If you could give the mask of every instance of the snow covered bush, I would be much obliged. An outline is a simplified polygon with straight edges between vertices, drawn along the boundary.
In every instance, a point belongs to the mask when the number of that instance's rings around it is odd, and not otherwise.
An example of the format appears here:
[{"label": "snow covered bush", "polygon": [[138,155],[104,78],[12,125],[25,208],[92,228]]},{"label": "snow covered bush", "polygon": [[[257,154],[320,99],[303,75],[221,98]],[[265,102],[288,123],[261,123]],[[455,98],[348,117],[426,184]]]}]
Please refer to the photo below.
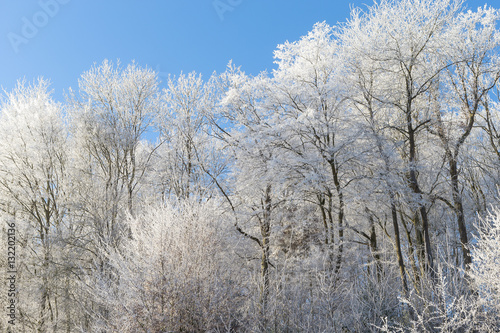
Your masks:
[{"label": "snow covered bush", "polygon": [[500,228],[500,208],[494,208],[486,218],[481,220],[477,224],[478,235],[476,241],[472,247],[472,251],[474,259],[470,274],[473,282],[478,294],[478,301],[490,318],[495,317],[497,320],[497,324],[500,324]]},{"label": "snow covered bush", "polygon": [[108,317],[96,318],[103,326],[117,332],[186,332],[229,331],[236,326],[237,311],[242,289],[237,285],[238,275],[229,264],[231,248],[223,234],[227,232],[224,222],[227,218],[215,203],[203,203],[188,201],[174,205],[167,205],[160,207],[151,207],[138,217],[129,219],[130,233],[122,248],[109,253],[109,262],[116,277],[116,284],[110,285],[103,279],[104,283],[100,287],[103,302],[112,310]]},{"label": "snow covered bush", "polygon": [[443,266],[438,266],[437,277],[435,281],[428,281],[422,284],[421,291],[401,300],[411,311],[411,320],[406,323],[391,323],[390,320],[386,320],[385,326],[380,329],[385,332],[499,332],[500,326],[500,208],[494,208],[486,218],[480,220],[476,223],[477,235],[471,247],[473,262],[469,271],[455,267],[450,263]]}]

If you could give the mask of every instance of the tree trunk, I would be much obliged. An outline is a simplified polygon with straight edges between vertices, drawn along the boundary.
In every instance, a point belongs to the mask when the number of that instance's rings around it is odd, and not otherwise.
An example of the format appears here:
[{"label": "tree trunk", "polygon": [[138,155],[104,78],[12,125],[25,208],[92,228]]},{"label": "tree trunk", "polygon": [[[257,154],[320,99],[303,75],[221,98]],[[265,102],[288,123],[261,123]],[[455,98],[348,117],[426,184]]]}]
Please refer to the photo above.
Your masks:
[{"label": "tree trunk", "polygon": [[371,252],[375,262],[376,274],[378,283],[382,282],[381,281],[382,273],[382,267],[380,255],[378,251],[377,236],[376,237],[375,225],[373,220],[373,216],[370,215],[369,219],[370,221],[371,229],[370,236],[369,241],[370,239],[370,252]]},{"label": "tree trunk", "polygon": [[391,191],[390,195],[391,203],[391,212],[393,224],[395,239],[395,243],[399,270],[405,295],[408,295],[408,287],[405,269],[401,247],[400,234],[398,221],[397,216],[397,212],[395,204],[394,194]]},{"label": "tree trunk", "polygon": [[450,158],[449,163],[449,171],[451,179],[452,187],[452,193],[454,204],[454,211],[457,217],[457,221],[459,232],[464,264],[465,269],[469,270],[472,263],[472,260],[469,248],[468,247],[468,239],[463,207],[462,198],[459,191],[458,178],[458,171],[457,162],[455,158]]},{"label": "tree trunk", "polygon": [[340,183],[338,171],[335,160],[332,158],[329,162],[331,169],[334,183],[337,194],[338,199],[339,207],[337,218],[338,230],[338,238],[339,236],[338,245],[338,251],[336,260],[335,265],[334,273],[337,274],[339,273],[341,267],[343,255],[343,250],[344,228],[345,208],[345,204],[343,191]]},{"label": "tree trunk", "polygon": [[264,330],[266,328],[267,322],[266,318],[267,316],[267,304],[268,300],[270,279],[269,278],[270,254],[270,247],[269,242],[271,218],[271,206],[272,202],[271,195],[271,185],[268,185],[266,189],[264,198],[262,203],[263,213],[263,217],[259,220],[262,239],[261,246],[262,253],[261,260],[261,276],[260,297],[259,301],[260,307],[260,316]]},{"label": "tree trunk", "polygon": [[427,263],[428,267],[426,267],[432,277],[435,277],[433,258],[429,232],[429,224],[427,212],[425,206],[422,202],[422,193],[418,183],[416,171],[417,158],[416,157],[416,142],[415,137],[416,131],[414,127],[413,127],[411,110],[412,110],[411,104],[411,99],[409,99],[407,107],[406,117],[407,123],[407,132],[409,144],[409,154],[408,167],[409,169],[407,179],[410,188],[416,197],[418,210],[422,220],[422,227]]}]

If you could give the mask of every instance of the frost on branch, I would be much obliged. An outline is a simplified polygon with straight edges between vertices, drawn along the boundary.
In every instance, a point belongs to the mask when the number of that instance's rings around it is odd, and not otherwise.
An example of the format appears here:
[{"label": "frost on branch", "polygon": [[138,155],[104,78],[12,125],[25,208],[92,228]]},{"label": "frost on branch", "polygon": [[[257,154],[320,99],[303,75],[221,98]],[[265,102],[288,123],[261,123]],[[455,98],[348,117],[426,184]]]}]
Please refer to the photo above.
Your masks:
[{"label": "frost on branch", "polygon": [[494,208],[487,218],[480,220],[477,226],[478,234],[476,239],[472,246],[472,254],[474,259],[474,263],[471,269],[471,276],[477,289],[479,300],[485,311],[498,319],[500,315],[500,208]]}]

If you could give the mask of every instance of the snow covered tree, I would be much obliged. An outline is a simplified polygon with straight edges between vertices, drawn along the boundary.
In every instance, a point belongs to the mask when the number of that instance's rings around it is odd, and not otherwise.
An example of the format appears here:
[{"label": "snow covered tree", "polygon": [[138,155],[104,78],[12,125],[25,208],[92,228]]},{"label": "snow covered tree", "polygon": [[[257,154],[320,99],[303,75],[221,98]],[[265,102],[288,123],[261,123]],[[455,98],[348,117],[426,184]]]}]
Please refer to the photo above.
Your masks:
[{"label": "snow covered tree", "polygon": [[70,230],[65,219],[68,209],[68,155],[67,136],[60,105],[51,99],[47,80],[41,79],[31,84],[20,81],[14,90],[6,95],[1,105],[0,124],[0,204],[3,218],[16,224],[18,305],[19,325],[23,331],[34,331],[41,332],[54,331],[60,328],[71,328],[70,318],[72,309],[68,302],[68,291],[65,286],[70,276],[72,262],[65,262],[65,238]]},{"label": "snow covered tree", "polygon": [[354,144],[359,136],[355,123],[356,119],[348,111],[346,104],[346,91],[341,78],[345,68],[338,43],[333,37],[333,29],[325,23],[318,23],[307,36],[302,37],[300,41],[279,45],[274,55],[279,68],[273,72],[273,78],[269,88],[269,104],[279,106],[272,126],[275,130],[276,144],[282,148],[280,152],[281,164],[284,172],[288,173],[288,181],[294,181],[305,186],[298,190],[303,192],[305,200],[315,202],[320,212],[325,235],[325,244],[331,253],[333,270],[337,275],[342,264],[344,247],[344,236],[347,210],[346,203],[346,187],[354,178],[356,154],[361,155],[363,151],[354,149]]},{"label": "snow covered tree", "polygon": [[[396,159],[403,186],[396,190],[401,201],[410,211],[407,215],[412,222],[417,244],[417,253],[424,254],[417,260],[432,276],[434,261],[430,232],[433,227],[428,208],[433,204],[433,191],[435,187],[435,179],[439,179],[441,166],[431,158],[435,145],[425,132],[433,118],[432,100],[436,97],[434,90],[436,82],[446,69],[438,55],[446,49],[449,30],[461,8],[461,2],[450,0],[405,0],[401,1],[383,1],[369,8],[366,13],[360,10],[353,11],[352,17],[342,32],[343,43],[350,54],[348,60],[353,71],[352,77],[356,83],[359,93],[356,98],[356,106],[365,116],[371,127],[376,129],[374,133],[381,159],[385,161],[386,174],[391,145],[400,156]],[[396,234],[398,222],[408,231],[406,224],[403,220],[396,222],[395,208],[394,183],[387,188],[392,202],[393,225]],[[404,269],[400,256],[400,267],[403,276]],[[390,147],[380,146],[386,142]],[[447,58],[451,63],[456,59]]]},{"label": "snow covered tree", "polygon": [[[235,184],[230,189],[219,187],[234,214],[236,230],[249,241],[256,245],[260,253],[260,265],[258,283],[258,309],[257,324],[260,329],[267,327],[268,311],[268,300],[270,284],[271,236],[273,225],[273,209],[276,205],[275,198],[277,191],[274,187],[276,183],[270,165],[273,158],[274,149],[269,143],[266,130],[270,128],[266,121],[273,111],[261,108],[258,101],[263,95],[262,86],[258,85],[259,80],[266,80],[262,75],[253,79],[247,76],[237,68],[231,65],[223,76],[227,86],[227,90],[222,102],[224,111],[222,113],[226,120],[232,123],[232,130],[224,133],[223,139],[230,147],[233,161],[232,179]],[[245,221],[244,226],[239,220]]]},{"label": "snow covered tree", "polygon": [[[138,195],[150,162],[152,150],[143,140],[160,109],[157,74],[148,68],[142,68],[132,62],[125,69],[106,60],[100,65],[96,65],[82,75],[79,81],[79,95],[71,91],[68,109],[71,121],[72,159],[72,168],[74,175],[73,190],[74,205],[71,216],[73,223],[86,232],[88,237],[80,245],[87,253],[87,260],[83,260],[81,264],[85,275],[96,268],[101,276],[88,276],[89,280],[82,279],[88,286],[96,283],[92,279],[105,277],[112,278],[106,257],[106,252],[110,248],[118,248],[128,227],[126,223],[126,215],[135,215],[139,206]],[[108,309],[101,307],[97,310],[93,308],[92,294],[88,296],[90,300],[86,307],[91,315],[106,321]]]},{"label": "snow covered tree", "polygon": [[461,13],[452,21],[443,46],[442,66],[446,70],[434,81],[437,86],[434,90],[433,104],[436,110],[430,130],[437,135],[440,139],[448,166],[452,201],[450,205],[456,216],[464,265],[467,269],[472,262],[469,249],[466,215],[464,209],[463,189],[460,185],[460,160],[461,150],[475,127],[477,118],[483,111],[481,107],[500,78],[500,64],[498,54],[500,44],[500,36],[497,26],[500,16],[499,10],[484,7],[474,12]]},{"label": "snow covered tree", "polygon": [[218,99],[214,78],[210,78],[206,83],[201,76],[192,72],[186,75],[182,74],[178,77],[170,77],[162,94],[162,106],[163,112],[157,117],[157,126],[159,133],[160,145],[154,155],[155,172],[150,175],[156,191],[163,194],[163,199],[173,199],[180,200],[194,197],[200,199],[211,197],[217,189],[216,182],[222,182],[221,176],[226,172],[226,160],[221,142],[215,139],[215,135],[211,121]]},{"label": "snow covered tree", "polygon": [[83,168],[91,168],[89,172],[96,175],[105,185],[106,202],[110,202],[112,206],[108,211],[112,213],[108,234],[112,233],[114,219],[117,213],[119,197],[124,196],[128,211],[133,214],[134,210],[134,196],[137,192],[137,187],[145,171],[148,159],[140,158],[141,141],[150,129],[152,123],[160,110],[157,74],[148,68],[142,68],[134,63],[129,64],[125,69],[106,60],[100,66],[95,65],[90,71],[84,73],[79,81],[79,97],[72,92],[70,101],[75,143],[78,144],[81,160],[88,160]]}]

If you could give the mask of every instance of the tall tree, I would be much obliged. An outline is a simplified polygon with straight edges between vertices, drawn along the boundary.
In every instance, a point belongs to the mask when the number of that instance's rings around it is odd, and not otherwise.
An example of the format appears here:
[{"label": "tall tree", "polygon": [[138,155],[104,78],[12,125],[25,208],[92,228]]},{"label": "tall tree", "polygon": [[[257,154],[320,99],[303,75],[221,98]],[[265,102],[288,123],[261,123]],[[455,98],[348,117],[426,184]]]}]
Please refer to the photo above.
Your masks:
[{"label": "tall tree", "polygon": [[[79,225],[90,235],[81,245],[88,253],[88,259],[83,266],[90,279],[87,284],[116,282],[107,262],[106,253],[108,248],[119,248],[125,231],[129,229],[125,222],[126,215],[135,215],[138,205],[138,194],[150,162],[152,150],[142,142],[160,109],[157,74],[149,68],[142,68],[133,63],[124,68],[105,60],[102,64],[93,66],[89,71],[83,73],[79,81],[79,94],[70,91],[69,108],[72,133],[71,141],[75,147],[72,160],[75,172],[74,191],[77,204],[71,213],[75,223]],[[100,320],[106,320],[109,312],[105,307],[99,307],[88,311]],[[86,306],[91,309],[94,303],[90,294],[91,302]],[[92,267],[95,274],[89,274]]]},{"label": "tall tree", "polygon": [[430,231],[431,226],[428,212],[429,200],[425,198],[431,193],[422,188],[422,182],[419,178],[419,158],[426,148],[420,146],[421,134],[430,121],[430,110],[428,100],[435,80],[446,68],[436,58],[446,41],[446,32],[460,8],[460,2],[451,0],[432,1],[428,0],[404,0],[399,2],[384,1],[369,8],[368,12],[355,11],[344,33],[349,47],[354,50],[359,58],[358,64],[367,63],[368,67],[358,68],[357,76],[366,82],[374,82],[369,89],[365,89],[365,99],[372,100],[382,104],[387,127],[391,129],[396,140],[404,142],[399,149],[404,164],[407,187],[411,194],[409,205],[415,213],[413,220],[418,231],[422,233],[422,241],[429,270],[433,276],[434,258],[431,244]]},{"label": "tall tree", "polygon": [[442,48],[444,73],[436,83],[434,101],[436,110],[431,131],[439,137],[444,150],[448,168],[452,198],[452,208],[456,216],[459,233],[464,266],[469,269],[472,262],[469,245],[462,193],[460,186],[460,167],[459,160],[462,148],[473,130],[482,105],[486,100],[490,91],[494,88],[500,77],[498,54],[500,43],[499,33],[496,26],[500,17],[498,10],[481,8],[476,12],[469,12],[458,15],[452,23]]},{"label": "tall tree", "polygon": [[67,135],[62,116],[60,105],[53,101],[48,90],[49,83],[45,80],[41,79],[31,84],[20,81],[15,89],[7,95],[1,106],[0,123],[0,134],[2,138],[0,142],[0,206],[4,214],[11,215],[17,227],[17,241],[18,251],[21,255],[18,259],[18,292],[20,321],[19,325],[37,332],[56,331],[62,324],[64,315],[68,316],[70,309],[63,310],[59,305],[65,303],[63,289],[65,277],[65,267],[73,263],[65,263],[61,253],[64,249],[65,218],[68,208],[67,192],[68,188],[67,171]]},{"label": "tall tree", "polygon": [[91,215],[95,230],[103,242],[116,243],[119,227],[118,216],[126,212],[134,214],[134,203],[140,182],[146,170],[149,156],[141,155],[141,142],[159,111],[160,105],[158,93],[158,83],[156,75],[152,70],[140,67],[133,63],[122,69],[119,63],[117,66],[106,60],[101,64],[84,73],[79,81],[79,97],[71,92],[70,111],[73,129],[73,139],[77,148],[76,153],[79,160],[83,185],[82,200],[88,197],[88,191],[95,191],[93,199],[86,208],[86,213]]}]

